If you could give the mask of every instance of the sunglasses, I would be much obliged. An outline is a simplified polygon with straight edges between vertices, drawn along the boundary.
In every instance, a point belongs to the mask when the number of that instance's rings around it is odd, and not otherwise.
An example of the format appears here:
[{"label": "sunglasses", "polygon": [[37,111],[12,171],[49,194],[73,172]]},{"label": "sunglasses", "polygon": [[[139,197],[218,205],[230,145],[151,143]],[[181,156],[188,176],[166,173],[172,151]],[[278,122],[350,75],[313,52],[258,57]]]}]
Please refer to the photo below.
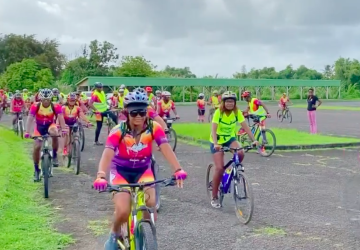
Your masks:
[{"label": "sunglasses", "polygon": [[129,115],[134,118],[135,117],[139,115],[141,116],[139,117],[145,117],[147,114],[147,110],[134,110],[130,112]]}]

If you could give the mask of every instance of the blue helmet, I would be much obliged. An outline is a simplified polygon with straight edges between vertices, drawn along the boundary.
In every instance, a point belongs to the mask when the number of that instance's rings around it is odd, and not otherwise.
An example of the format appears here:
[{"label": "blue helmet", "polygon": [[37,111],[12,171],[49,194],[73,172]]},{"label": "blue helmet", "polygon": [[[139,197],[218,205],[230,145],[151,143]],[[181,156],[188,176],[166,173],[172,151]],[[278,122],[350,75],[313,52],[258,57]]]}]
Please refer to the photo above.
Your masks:
[{"label": "blue helmet", "polygon": [[94,83],[95,88],[102,88],[103,86],[104,85],[100,82],[95,82],[95,85]]},{"label": "blue helmet", "polygon": [[143,92],[136,90],[132,92],[129,92],[124,98],[124,105],[127,106],[148,106],[149,104],[149,100],[147,95],[146,92]]}]

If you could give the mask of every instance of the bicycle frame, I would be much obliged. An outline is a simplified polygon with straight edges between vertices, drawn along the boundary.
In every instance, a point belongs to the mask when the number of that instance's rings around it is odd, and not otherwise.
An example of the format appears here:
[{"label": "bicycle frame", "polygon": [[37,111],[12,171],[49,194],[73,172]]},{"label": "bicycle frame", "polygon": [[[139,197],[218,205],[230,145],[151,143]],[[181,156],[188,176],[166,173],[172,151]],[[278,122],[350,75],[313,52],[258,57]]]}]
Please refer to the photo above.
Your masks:
[{"label": "bicycle frame", "polygon": [[[242,166],[239,159],[238,152],[240,150],[233,150],[233,156],[231,160],[223,167],[225,171],[229,171],[227,172],[230,176],[226,179],[224,176],[222,177],[221,186],[222,191],[224,194],[229,193],[230,193],[230,186],[233,178],[237,173],[239,165],[240,166]],[[232,164],[232,168],[228,170],[226,169],[231,166]]]}]

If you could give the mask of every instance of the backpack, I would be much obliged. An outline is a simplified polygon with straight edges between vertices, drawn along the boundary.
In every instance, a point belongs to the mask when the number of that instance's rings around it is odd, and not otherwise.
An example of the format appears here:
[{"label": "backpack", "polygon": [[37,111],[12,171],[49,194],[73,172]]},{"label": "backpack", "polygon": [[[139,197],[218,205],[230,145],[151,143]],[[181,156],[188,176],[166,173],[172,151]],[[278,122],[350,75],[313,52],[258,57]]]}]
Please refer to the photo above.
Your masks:
[{"label": "backpack", "polygon": [[[129,132],[127,127],[127,123],[126,122],[122,122],[124,123],[121,123],[120,129],[121,133],[121,136],[119,141],[121,142],[127,133]],[[153,121],[152,119],[148,119],[148,126],[139,134],[141,134],[147,130],[150,129],[150,131],[152,139],[154,139],[153,130]]]},{"label": "backpack", "polygon": [[[53,112],[55,116],[54,122],[55,121],[57,120],[57,116],[54,105],[51,101],[50,105]],[[41,103],[40,101],[37,105],[36,114],[37,114],[40,108],[41,104]]]}]

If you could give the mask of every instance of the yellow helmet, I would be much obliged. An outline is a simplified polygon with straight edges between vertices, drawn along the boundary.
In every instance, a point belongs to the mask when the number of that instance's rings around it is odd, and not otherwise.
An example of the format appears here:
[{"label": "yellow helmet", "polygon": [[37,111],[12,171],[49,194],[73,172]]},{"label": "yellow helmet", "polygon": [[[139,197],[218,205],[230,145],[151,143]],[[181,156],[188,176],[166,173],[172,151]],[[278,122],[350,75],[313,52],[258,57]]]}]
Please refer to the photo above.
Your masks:
[{"label": "yellow helmet", "polygon": [[113,92],[114,95],[117,95],[118,93],[117,89],[116,91],[115,89]]}]

